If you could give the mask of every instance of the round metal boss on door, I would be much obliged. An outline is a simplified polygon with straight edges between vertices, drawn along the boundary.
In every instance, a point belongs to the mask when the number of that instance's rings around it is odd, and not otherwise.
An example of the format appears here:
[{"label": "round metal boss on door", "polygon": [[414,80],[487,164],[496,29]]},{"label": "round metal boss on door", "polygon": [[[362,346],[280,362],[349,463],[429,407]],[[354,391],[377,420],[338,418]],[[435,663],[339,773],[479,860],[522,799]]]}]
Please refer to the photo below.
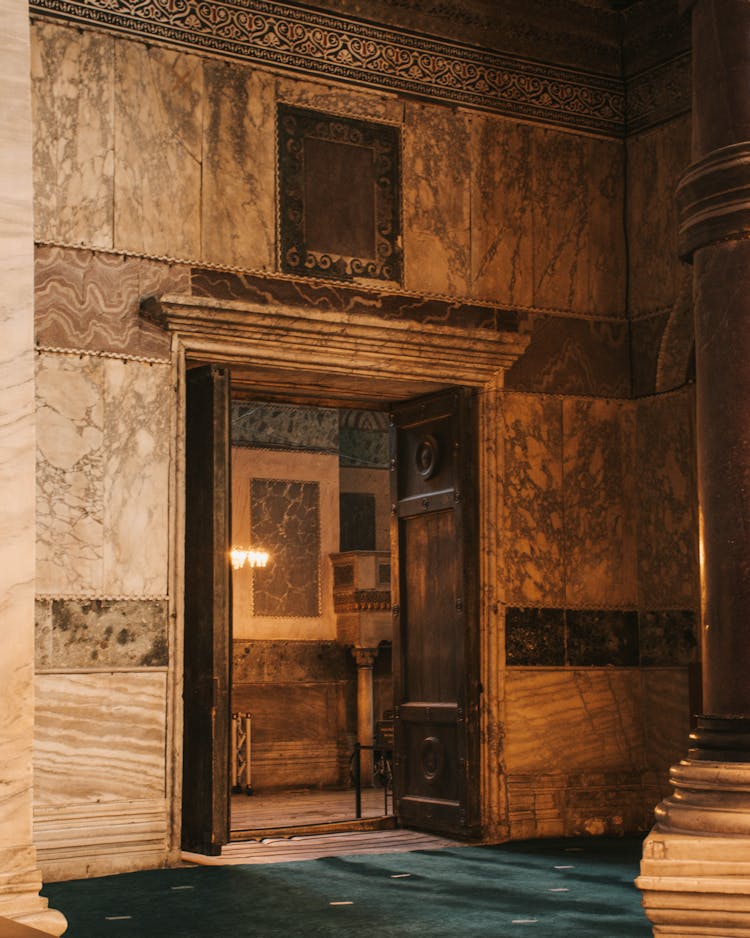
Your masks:
[{"label": "round metal boss on door", "polygon": [[437,470],[440,456],[439,445],[437,439],[431,435],[426,435],[417,445],[415,458],[417,470],[424,479],[428,479],[432,477]]},{"label": "round metal boss on door", "polygon": [[445,758],[444,747],[441,741],[436,736],[431,736],[424,739],[421,745],[420,756],[420,764],[425,779],[431,783],[437,781],[441,776],[443,771]]}]

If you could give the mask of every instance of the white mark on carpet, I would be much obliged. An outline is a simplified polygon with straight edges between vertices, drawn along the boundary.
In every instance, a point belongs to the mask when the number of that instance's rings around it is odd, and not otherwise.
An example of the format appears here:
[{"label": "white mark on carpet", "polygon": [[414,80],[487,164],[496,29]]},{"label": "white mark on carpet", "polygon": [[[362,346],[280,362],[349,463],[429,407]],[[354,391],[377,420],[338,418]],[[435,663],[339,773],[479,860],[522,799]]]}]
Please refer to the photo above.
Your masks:
[{"label": "white mark on carpet", "polygon": [[331,906],[349,906],[355,904],[351,901],[332,901],[328,903]]},{"label": "white mark on carpet", "polygon": [[107,921],[112,921],[131,920],[133,916],[127,915],[123,915],[119,916],[106,916],[105,919]]}]

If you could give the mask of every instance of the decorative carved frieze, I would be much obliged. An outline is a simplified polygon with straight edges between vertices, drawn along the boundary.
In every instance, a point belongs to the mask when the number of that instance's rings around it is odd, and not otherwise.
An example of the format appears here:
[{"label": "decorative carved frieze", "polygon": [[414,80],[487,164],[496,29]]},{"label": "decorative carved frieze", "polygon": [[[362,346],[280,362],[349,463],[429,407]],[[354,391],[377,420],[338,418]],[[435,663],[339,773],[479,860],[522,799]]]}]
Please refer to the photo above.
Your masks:
[{"label": "decorative carved frieze", "polygon": [[689,112],[691,107],[691,53],[684,53],[664,63],[640,73],[628,79],[626,87],[626,134],[637,133]]}]

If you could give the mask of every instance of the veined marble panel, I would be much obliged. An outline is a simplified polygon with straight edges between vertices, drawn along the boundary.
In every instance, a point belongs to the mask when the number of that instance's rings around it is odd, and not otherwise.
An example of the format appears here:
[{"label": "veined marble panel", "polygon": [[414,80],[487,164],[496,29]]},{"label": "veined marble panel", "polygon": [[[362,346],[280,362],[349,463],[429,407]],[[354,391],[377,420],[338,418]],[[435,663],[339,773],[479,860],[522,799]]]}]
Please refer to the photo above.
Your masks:
[{"label": "veined marble panel", "polygon": [[37,344],[44,346],[110,352],[153,358],[169,358],[169,337],[161,330],[139,317],[139,300],[144,296],[162,293],[187,293],[191,290],[189,268],[181,265],[81,249],[39,246],[35,256],[35,311]]},{"label": "veined marble panel", "polygon": [[279,77],[276,84],[276,93],[279,101],[327,113],[365,120],[380,121],[391,123],[401,123],[403,119],[403,103],[396,95],[387,93],[375,93],[344,86],[311,81]]},{"label": "veined marble panel", "polygon": [[339,436],[339,418],[337,410],[328,408],[238,400],[232,402],[232,421],[231,432],[233,445],[289,450],[298,450],[334,454],[338,452]]},{"label": "veined marble panel", "polygon": [[623,156],[621,143],[570,135],[547,129],[533,131],[534,300],[534,306],[617,317],[625,317],[625,245],[622,221],[623,187]]},{"label": "veined marble panel", "polygon": [[341,467],[360,468],[385,469],[389,468],[389,429],[388,416],[385,412],[350,410],[339,410],[339,453]]},{"label": "veined marble panel", "polygon": [[677,210],[674,196],[677,182],[691,160],[690,135],[690,116],[685,116],[628,139],[627,192],[627,220],[629,240],[629,302],[631,315],[669,307],[675,302],[682,263],[677,256]]},{"label": "veined marble panel", "polygon": [[97,667],[161,667],[168,665],[167,622],[168,610],[166,600],[85,600],[37,599],[36,670]]},{"label": "veined marble panel", "polygon": [[506,661],[507,666],[533,666],[562,667],[565,663],[565,611],[561,609],[507,607],[505,615]]},{"label": "veined marble panel", "polygon": [[168,553],[168,494],[170,435],[169,410],[172,397],[170,366],[110,359],[104,361],[103,498],[103,557],[102,588],[105,595],[163,595],[167,593]]},{"label": "veined marble panel", "polygon": [[454,112],[446,108],[407,103],[403,143],[403,228],[406,288],[413,291],[461,296],[468,294],[471,274],[470,241],[470,183],[466,165],[466,154],[471,152],[470,118],[463,112]]},{"label": "veined marble panel", "polygon": [[[633,397],[641,397],[654,394],[657,389],[657,374],[659,354],[663,335],[670,315],[669,311],[663,311],[654,315],[634,320],[630,324],[631,335],[630,339],[631,351]],[[681,384],[686,379],[683,372]]]},{"label": "veined marble panel", "polygon": [[506,597],[509,604],[522,606],[528,604],[563,605],[565,601],[563,558],[563,475],[562,404],[559,399],[540,396],[504,393],[505,503],[504,519],[505,529]]},{"label": "veined marble panel", "polygon": [[530,126],[507,120],[478,114],[473,117],[471,127],[472,155],[471,294],[511,305],[532,306],[533,300],[532,183],[532,132]]},{"label": "veined marble panel", "polygon": [[36,806],[40,807],[163,798],[165,794],[166,708],[166,673],[118,672],[79,674],[38,674],[36,680],[34,768]]},{"label": "veined marble panel", "polygon": [[34,119],[34,215],[36,239],[80,243],[97,247],[111,247],[113,242],[114,132],[114,36],[42,22],[32,24],[32,95]]},{"label": "veined marble panel", "polygon": [[694,453],[695,449],[690,400],[692,388],[680,392],[642,400],[637,404],[638,559],[639,603],[645,609],[698,608],[699,597],[697,484]]},{"label": "veined marble panel", "polygon": [[637,667],[639,663],[639,639],[638,616],[635,611],[605,610],[566,610],[567,650],[567,664],[571,666],[604,666]]},{"label": "veined marble panel", "polygon": [[635,506],[638,467],[635,458],[635,412],[632,403],[623,401],[564,399],[563,404],[563,467],[566,607],[581,607],[635,606],[637,595],[637,556]]},{"label": "veined marble panel", "polygon": [[203,84],[202,61],[198,56],[119,39],[115,48],[115,134],[116,138],[114,199],[115,211],[115,248],[159,256],[198,258],[201,247],[200,229],[203,122]]},{"label": "veined marble panel", "polygon": [[571,670],[548,671],[509,671],[506,678],[506,718],[505,759],[509,773],[548,772],[550,765],[560,772],[637,770],[641,767],[644,742],[641,677],[639,672],[601,669]]},{"label": "veined marble panel", "polygon": [[73,593],[97,590],[101,587],[104,549],[103,454],[104,424],[104,362],[99,358],[38,355],[36,388],[37,400],[36,424],[37,432],[37,543],[36,588],[41,593]]},{"label": "veined marble panel", "polygon": [[275,164],[274,135],[276,79],[269,73],[217,60],[206,60],[203,65],[205,104],[203,135],[202,218],[202,256],[206,262],[245,268],[274,270],[275,264]]},{"label": "veined marble panel", "polygon": [[685,757],[690,729],[690,707],[688,673],[686,669],[661,669],[656,668],[643,671],[645,730],[645,759],[648,769],[661,775],[664,788],[668,788],[668,768]]},{"label": "veined marble panel", "polygon": [[697,657],[699,615],[693,610],[644,611],[639,613],[639,642],[641,666],[664,666],[687,665]]}]

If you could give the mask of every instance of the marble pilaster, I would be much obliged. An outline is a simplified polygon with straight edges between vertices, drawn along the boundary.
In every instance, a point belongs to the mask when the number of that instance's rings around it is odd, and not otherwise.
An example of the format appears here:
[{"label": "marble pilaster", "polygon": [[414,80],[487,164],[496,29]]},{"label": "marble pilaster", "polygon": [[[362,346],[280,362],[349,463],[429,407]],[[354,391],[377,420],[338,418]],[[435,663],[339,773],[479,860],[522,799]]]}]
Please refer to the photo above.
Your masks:
[{"label": "marble pilaster", "polygon": [[33,303],[32,125],[28,4],[22,0],[0,0],[0,274],[3,284],[0,306],[3,340],[0,356],[0,491],[0,525],[4,534],[0,546],[0,612],[3,634],[3,652],[0,658],[0,766],[0,914],[58,936],[67,928],[63,915],[47,908],[47,900],[39,896],[41,878],[32,841],[32,789],[34,593],[35,463]]}]

